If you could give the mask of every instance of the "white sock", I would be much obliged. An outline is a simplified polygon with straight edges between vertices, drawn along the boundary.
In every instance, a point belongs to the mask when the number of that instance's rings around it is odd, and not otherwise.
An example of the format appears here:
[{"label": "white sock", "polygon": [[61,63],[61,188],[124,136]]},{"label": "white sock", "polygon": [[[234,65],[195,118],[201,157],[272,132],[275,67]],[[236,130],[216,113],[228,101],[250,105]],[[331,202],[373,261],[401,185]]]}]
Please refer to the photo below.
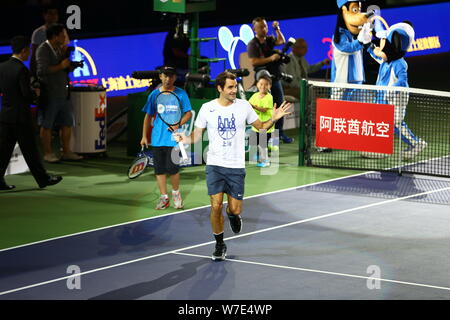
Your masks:
[{"label": "white sock", "polygon": [[172,193],[177,194],[175,193],[179,193],[179,190],[172,190]]},{"label": "white sock", "polygon": [[161,197],[167,199],[168,197],[168,195],[166,194],[161,194]]}]

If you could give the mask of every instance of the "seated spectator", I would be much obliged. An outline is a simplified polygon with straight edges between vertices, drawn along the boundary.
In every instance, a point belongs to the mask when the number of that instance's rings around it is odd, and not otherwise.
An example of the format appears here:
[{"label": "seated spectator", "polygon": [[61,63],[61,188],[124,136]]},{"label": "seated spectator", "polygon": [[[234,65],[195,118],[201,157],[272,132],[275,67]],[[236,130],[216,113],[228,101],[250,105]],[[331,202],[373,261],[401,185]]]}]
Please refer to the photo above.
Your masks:
[{"label": "seated spectator", "polygon": [[300,86],[299,88],[301,79],[308,79],[308,75],[309,75],[318,71],[325,65],[330,65],[330,59],[325,59],[311,66],[305,58],[308,48],[307,44],[305,40],[301,38],[297,38],[295,43],[289,56],[291,58],[289,63],[282,66],[283,72],[289,74],[293,76],[293,82],[288,82],[283,80],[282,82],[284,89],[285,94],[292,96],[299,99]]}]

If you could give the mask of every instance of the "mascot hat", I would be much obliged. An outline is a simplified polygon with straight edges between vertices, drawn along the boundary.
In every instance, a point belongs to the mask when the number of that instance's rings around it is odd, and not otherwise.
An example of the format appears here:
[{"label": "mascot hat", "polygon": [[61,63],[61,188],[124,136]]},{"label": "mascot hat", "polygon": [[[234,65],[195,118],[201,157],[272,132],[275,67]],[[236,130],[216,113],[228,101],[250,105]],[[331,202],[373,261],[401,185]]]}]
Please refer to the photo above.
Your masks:
[{"label": "mascot hat", "polygon": [[340,8],[348,2],[363,2],[366,0],[337,0],[337,4],[338,8]]},{"label": "mascot hat", "polygon": [[401,43],[401,50],[406,52],[413,42],[414,40],[415,34],[414,30],[411,25],[407,23],[401,22],[403,23],[398,23],[391,26],[386,30],[380,31],[376,33],[376,37],[381,39],[386,37],[391,43],[394,32],[396,32],[400,35]]}]

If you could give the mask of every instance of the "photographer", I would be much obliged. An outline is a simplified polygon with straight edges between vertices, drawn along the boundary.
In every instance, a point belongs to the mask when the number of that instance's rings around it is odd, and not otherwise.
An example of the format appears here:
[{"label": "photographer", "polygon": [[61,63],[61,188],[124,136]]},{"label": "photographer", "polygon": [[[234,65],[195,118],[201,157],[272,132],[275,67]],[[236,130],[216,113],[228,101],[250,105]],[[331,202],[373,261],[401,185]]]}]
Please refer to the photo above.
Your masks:
[{"label": "photographer", "polygon": [[40,133],[44,151],[44,160],[53,163],[60,160],[52,150],[52,130],[55,125],[59,126],[63,152],[62,159],[75,161],[83,159],[82,157],[72,152],[70,146],[70,140],[74,123],[74,119],[71,104],[69,98],[69,80],[68,73],[74,70],[68,57],[68,52],[66,42],[67,34],[65,28],[62,24],[53,24],[46,30],[47,40],[38,47],[36,55],[37,59],[37,74],[41,87],[41,98],[38,118],[38,122],[41,127]]},{"label": "photographer", "polygon": [[[280,29],[278,21],[274,21],[272,25],[276,32],[276,36],[268,36],[268,26],[266,20],[261,17],[256,17],[252,23],[255,36],[248,44],[247,47],[248,56],[255,72],[265,69],[272,75],[272,86],[271,93],[278,108],[283,103],[284,99],[284,94],[281,82],[281,70],[280,68],[283,61],[283,54],[274,50],[274,46],[279,46],[285,43],[285,39]],[[290,143],[294,140],[286,136],[283,131],[283,117],[276,123],[275,127],[279,130],[280,137],[284,143]]]}]

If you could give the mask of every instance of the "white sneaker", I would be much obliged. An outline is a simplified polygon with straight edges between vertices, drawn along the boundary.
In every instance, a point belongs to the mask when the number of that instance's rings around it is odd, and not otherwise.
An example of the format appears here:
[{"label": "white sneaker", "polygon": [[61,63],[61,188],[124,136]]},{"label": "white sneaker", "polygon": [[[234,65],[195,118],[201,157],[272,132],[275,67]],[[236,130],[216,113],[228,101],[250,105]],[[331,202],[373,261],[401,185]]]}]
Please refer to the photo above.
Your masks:
[{"label": "white sneaker", "polygon": [[426,141],[420,139],[415,145],[409,147],[405,150],[402,151],[402,156],[403,160],[410,160],[417,156],[421,151],[427,147],[427,142],[424,142]]},{"label": "white sneaker", "polygon": [[268,160],[263,160],[265,161],[258,162],[256,166],[259,167],[269,167],[270,165],[270,161]]},{"label": "white sneaker", "polygon": [[183,206],[183,201],[181,195],[182,194],[178,191],[179,192],[172,192],[172,197],[174,204],[174,208],[178,209],[182,209],[184,205]]},{"label": "white sneaker", "polygon": [[45,154],[43,158],[44,160],[45,161],[49,163],[55,163],[60,161],[60,160],[56,155],[52,153],[53,154],[46,155]]},{"label": "white sneaker", "polygon": [[66,152],[68,153],[64,153],[62,157],[62,160],[74,161],[78,161],[83,159],[83,157],[73,152]]},{"label": "white sneaker", "polygon": [[154,208],[157,210],[163,210],[169,207],[169,198],[167,197],[161,196],[159,199],[157,206]]}]

